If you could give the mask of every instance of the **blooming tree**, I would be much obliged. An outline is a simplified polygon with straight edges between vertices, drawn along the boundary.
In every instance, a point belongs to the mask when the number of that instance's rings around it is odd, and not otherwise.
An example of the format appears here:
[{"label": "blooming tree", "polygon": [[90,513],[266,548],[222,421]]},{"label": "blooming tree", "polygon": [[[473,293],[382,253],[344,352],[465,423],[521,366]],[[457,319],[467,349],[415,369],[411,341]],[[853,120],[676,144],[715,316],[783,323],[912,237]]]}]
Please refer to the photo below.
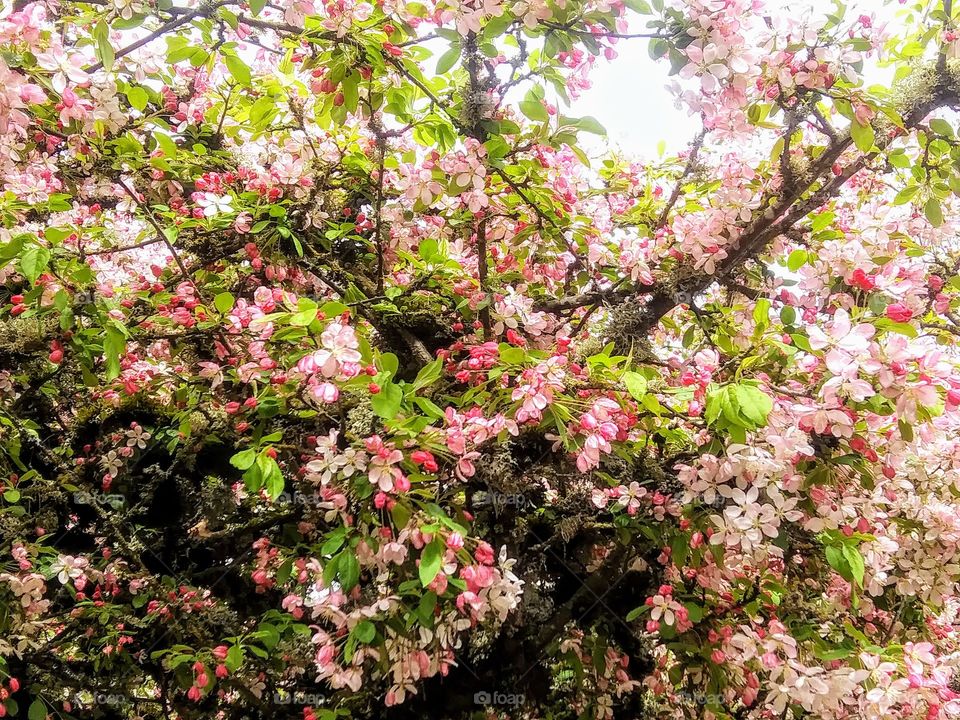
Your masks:
[{"label": "blooming tree", "polygon": [[[948,0],[816,12],[765,7],[762,0],[45,0],[14,3],[0,14],[0,465],[0,716],[76,718],[304,718],[944,718],[960,716],[960,251],[959,14]],[[703,125],[684,153],[634,158],[597,150],[598,121],[563,110],[625,43],[644,43],[669,73],[677,104]],[[862,76],[883,67],[893,82],[871,87]]]}]

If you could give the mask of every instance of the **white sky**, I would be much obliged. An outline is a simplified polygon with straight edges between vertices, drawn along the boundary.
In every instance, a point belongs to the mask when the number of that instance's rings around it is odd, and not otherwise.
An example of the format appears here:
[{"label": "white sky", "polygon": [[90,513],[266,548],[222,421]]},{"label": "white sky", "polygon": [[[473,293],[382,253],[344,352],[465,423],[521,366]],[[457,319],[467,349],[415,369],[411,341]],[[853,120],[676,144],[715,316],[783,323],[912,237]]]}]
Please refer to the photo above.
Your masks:
[{"label": "white sky", "polygon": [[669,63],[664,61],[656,62],[649,57],[647,39],[626,39],[617,44],[618,57],[611,61],[600,60],[591,77],[594,85],[571,104],[571,116],[593,115],[606,128],[610,142],[628,154],[649,157],[654,156],[659,141],[666,141],[668,150],[681,151],[700,129],[700,119],[674,107],[674,98],[667,90]]},{"label": "white sky", "polygon": [[[616,45],[618,57],[611,61],[599,59],[591,77],[593,86],[578,98],[565,113],[575,117],[592,114],[606,129],[610,143],[629,155],[641,158],[655,157],[658,142],[665,141],[668,153],[683,150],[700,129],[699,118],[675,107],[673,96],[666,89],[669,80],[669,62],[651,60],[648,53],[648,39],[623,39]],[[875,13],[888,21],[893,29],[898,22],[893,15],[900,5],[895,2],[885,6],[884,0],[847,0],[846,19],[852,20],[862,13]],[[767,0],[765,5],[772,10],[782,6],[781,12],[799,13],[811,8],[818,13],[828,14],[834,7],[832,0]],[[865,76],[870,83],[879,83],[890,77],[890,73],[874,68],[866,68]],[[647,30],[642,19],[631,31],[642,32]],[[601,146],[587,141],[588,147]],[[581,134],[581,139],[587,139],[587,134]]]}]

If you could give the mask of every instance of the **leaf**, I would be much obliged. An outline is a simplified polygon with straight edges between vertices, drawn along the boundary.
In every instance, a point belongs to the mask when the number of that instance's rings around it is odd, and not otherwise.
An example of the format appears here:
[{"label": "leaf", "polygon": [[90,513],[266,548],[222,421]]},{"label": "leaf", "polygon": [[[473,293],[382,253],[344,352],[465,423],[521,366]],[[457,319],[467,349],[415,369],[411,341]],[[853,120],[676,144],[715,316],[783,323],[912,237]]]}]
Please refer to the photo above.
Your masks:
[{"label": "leaf", "polygon": [[759,330],[765,327],[769,324],[769,314],[771,306],[770,300],[766,298],[759,298],[756,302],[753,312],[753,320]]},{"label": "leaf", "polygon": [[751,385],[740,384],[734,387],[739,405],[739,411],[741,415],[749,420],[756,429],[765,425],[769,414],[773,407],[773,400],[759,389]]},{"label": "leaf", "polygon": [[297,327],[305,327],[310,325],[317,317],[317,307],[305,309],[293,314],[290,319],[290,325]]},{"label": "leaf", "polygon": [[847,562],[845,558],[841,547],[830,545],[825,548],[825,555],[830,566],[842,576],[846,575],[847,567]]},{"label": "leaf", "polygon": [[18,268],[31,285],[35,284],[38,278],[46,269],[49,263],[51,255],[49,250],[43,246],[35,245],[30,245],[21,255],[18,262]]},{"label": "leaf", "polygon": [[812,347],[807,336],[800,333],[792,333],[790,336],[795,346],[806,352],[812,352]]},{"label": "leaf", "polygon": [[279,466],[274,459],[260,455],[261,462],[265,459],[263,470],[263,484],[271,500],[275,500],[283,493],[285,482]]},{"label": "leaf", "polygon": [[643,613],[646,609],[646,605],[642,605],[635,608],[628,612],[625,619],[628,623],[633,621]]},{"label": "leaf", "polygon": [[115,327],[111,326],[105,327],[104,345],[105,367],[107,381],[112,380],[118,376],[120,372],[120,356],[126,352],[126,339],[123,333]]},{"label": "leaf", "polygon": [[909,185],[900,190],[892,202],[893,205],[899,205],[904,204],[912,200],[920,190],[920,185]]},{"label": "leaf", "polygon": [[348,591],[357,585],[359,581],[360,569],[358,560],[352,548],[348,548],[339,555],[338,569],[338,573],[343,590]]},{"label": "leaf", "polygon": [[442,563],[443,547],[436,538],[431,543],[424,547],[421,555],[419,569],[419,577],[421,582],[424,587],[428,586],[435,578],[440,571]]},{"label": "leaf", "polygon": [[864,560],[859,550],[851,545],[847,544],[843,546],[843,555],[847,562],[851,576],[858,586],[862,588],[865,571],[865,565]]},{"label": "leaf", "polygon": [[109,36],[109,27],[104,20],[100,20],[95,27],[93,33],[93,37],[96,43],[96,56],[107,72],[111,71],[115,60],[115,53],[111,44]]},{"label": "leaf", "polygon": [[388,381],[381,385],[379,393],[371,396],[371,404],[375,413],[384,420],[392,420],[398,413],[401,407],[403,398],[403,392],[398,384]]},{"label": "leaf", "polygon": [[280,635],[278,630],[274,625],[267,623],[260,623],[258,630],[255,634],[258,638],[262,640],[264,646],[269,650],[273,650],[280,642]]},{"label": "leaf", "polygon": [[375,637],[376,633],[376,628],[374,624],[368,620],[364,620],[357,625],[353,631],[358,641],[365,644],[369,644]]},{"label": "leaf", "polygon": [[418,248],[418,253],[421,258],[428,262],[438,254],[439,243],[437,239],[429,237],[420,241]]},{"label": "leaf", "polygon": [[808,258],[807,251],[802,249],[796,249],[790,253],[787,259],[787,266],[790,271],[795,272],[806,263]]},{"label": "leaf", "polygon": [[453,47],[442,55],[437,62],[436,71],[437,74],[442,74],[447,72],[456,64],[460,57],[461,53],[461,48],[459,44],[455,44]]},{"label": "leaf", "polygon": [[385,353],[381,355],[380,354],[378,366],[382,372],[386,373],[388,376],[393,377],[399,368],[399,359],[394,353]]},{"label": "leaf", "polygon": [[249,449],[238,452],[230,458],[230,464],[240,470],[246,470],[252,466],[256,460],[257,452],[255,448],[249,448]]},{"label": "leaf", "polygon": [[238,84],[246,86],[250,86],[252,77],[250,67],[242,60],[238,57],[233,55],[225,55],[223,59],[226,66],[229,71]]},{"label": "leaf", "polygon": [[149,96],[146,90],[139,86],[132,86],[126,93],[128,100],[133,108],[139,111],[142,111],[147,107]]},{"label": "leaf", "polygon": [[225,659],[225,665],[230,672],[234,672],[240,668],[242,664],[244,655],[242,647],[238,645],[233,645],[228,650]]},{"label": "leaf", "polygon": [[228,292],[224,292],[216,295],[214,301],[215,308],[220,312],[225,314],[233,308],[235,301],[234,296]]},{"label": "leaf", "polygon": [[914,439],[914,434],[912,426],[904,420],[900,420],[898,423],[898,428],[902,439],[906,442],[912,442]]},{"label": "leaf", "polygon": [[420,599],[417,610],[417,614],[422,624],[429,628],[434,626],[434,614],[437,603],[437,595],[433,592],[426,592]]},{"label": "leaf", "polygon": [[249,0],[249,5],[251,13],[254,17],[258,16],[265,6],[266,6],[267,0]]},{"label": "leaf", "polygon": [[39,698],[35,698],[28,709],[28,720],[44,720],[47,716],[47,709],[45,703]]},{"label": "leaf", "polygon": [[444,418],[444,411],[437,405],[427,398],[423,397],[414,397],[413,402],[426,416],[436,420]]},{"label": "leaf", "polygon": [[851,124],[850,128],[851,136],[857,148],[863,152],[869,152],[874,144],[874,130],[870,124],[862,125],[855,120]]},{"label": "leaf", "polygon": [[580,130],[590,133],[603,136],[606,135],[606,129],[593,116],[584,116],[584,117],[577,119],[574,124]]},{"label": "leaf", "polygon": [[943,215],[941,205],[938,199],[934,197],[930,197],[926,202],[924,206],[924,213],[928,221],[935,227],[939,227],[943,222]]},{"label": "leaf", "polygon": [[936,118],[929,121],[929,127],[937,134],[949,138],[953,138],[954,134],[953,128],[945,119]]},{"label": "leaf", "polygon": [[540,101],[534,100],[524,100],[519,103],[520,111],[528,118],[536,122],[544,122],[549,119],[549,115],[546,109]]},{"label": "leaf", "polygon": [[501,343],[499,350],[499,356],[501,361],[508,365],[518,365],[524,363],[527,357],[526,351],[522,348],[509,345],[505,343]]},{"label": "leaf", "polygon": [[628,391],[633,398],[639,401],[647,394],[647,381],[645,377],[639,373],[628,371],[623,374],[622,379]]},{"label": "leaf", "polygon": [[687,611],[689,621],[695,624],[701,621],[705,615],[702,607],[696,603],[688,602],[683,604]]},{"label": "leaf", "polygon": [[439,357],[422,368],[418,373],[412,384],[414,391],[417,391],[436,382],[442,375],[443,362]]},{"label": "leaf", "polygon": [[170,136],[160,132],[154,132],[153,136],[157,143],[158,148],[168,157],[175,157],[177,153],[177,146],[174,140]]}]

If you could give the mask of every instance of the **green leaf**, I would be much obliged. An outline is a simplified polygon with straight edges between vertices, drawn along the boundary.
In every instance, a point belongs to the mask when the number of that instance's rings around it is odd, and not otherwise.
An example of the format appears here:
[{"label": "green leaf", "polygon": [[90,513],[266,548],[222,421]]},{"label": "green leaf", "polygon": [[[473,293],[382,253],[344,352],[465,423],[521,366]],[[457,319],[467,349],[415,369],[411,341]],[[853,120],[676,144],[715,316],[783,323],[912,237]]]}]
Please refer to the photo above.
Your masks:
[{"label": "green leaf", "polygon": [[920,185],[908,185],[898,192],[893,201],[893,205],[900,205],[911,201],[916,196],[920,189]]},{"label": "green leaf", "polygon": [[393,377],[399,368],[399,359],[394,353],[385,353],[380,356],[377,365],[382,372],[386,373],[389,377]]},{"label": "green leaf", "polygon": [[242,664],[244,655],[242,647],[238,645],[233,645],[228,650],[224,663],[230,672],[234,672],[240,668]]},{"label": "green leaf", "polygon": [[847,544],[843,546],[843,555],[847,562],[851,576],[858,586],[862,588],[865,571],[865,565],[864,560],[859,550],[851,545]]},{"label": "green leaf", "polygon": [[360,569],[358,560],[352,548],[346,548],[339,556],[338,569],[338,573],[343,590],[347,592],[357,585],[359,581]]},{"label": "green leaf", "polygon": [[936,118],[929,121],[929,125],[932,130],[939,135],[949,138],[953,138],[954,132],[952,127],[945,119]]},{"label": "green leaf", "polygon": [[226,66],[229,71],[238,84],[246,86],[250,86],[252,77],[250,67],[242,60],[238,57],[233,55],[225,55],[223,59]]},{"label": "green leaf", "polygon": [[115,60],[115,53],[111,44],[109,36],[109,27],[104,20],[100,20],[95,27],[93,33],[93,37],[96,43],[96,56],[107,72],[111,71]]},{"label": "green leaf", "polygon": [[398,413],[401,407],[403,398],[403,392],[399,385],[389,381],[381,385],[379,393],[371,396],[371,404],[375,413],[384,420],[392,420]]},{"label": "green leaf", "polygon": [[418,253],[421,258],[428,262],[438,254],[439,243],[437,239],[429,237],[420,241],[418,248]]},{"label": "green leaf", "polygon": [[807,336],[801,333],[794,333],[790,335],[791,339],[796,347],[806,352],[812,352],[812,347]]},{"label": "green leaf", "polygon": [[934,197],[930,197],[926,202],[924,206],[924,213],[928,221],[935,227],[939,227],[943,222],[943,215],[941,205],[938,199]]},{"label": "green leaf", "polygon": [[435,578],[441,569],[443,553],[443,546],[438,539],[434,539],[431,543],[424,547],[421,555],[419,569],[419,577],[421,582],[424,587],[428,586]]},{"label": "green leaf", "polygon": [[35,698],[28,709],[28,720],[44,720],[47,716],[47,709],[45,703],[39,698]]},{"label": "green leaf", "polygon": [[215,308],[222,313],[226,313],[233,308],[235,301],[234,296],[228,292],[224,292],[216,295],[214,301]]},{"label": "green leaf", "polygon": [[413,402],[426,416],[436,420],[444,418],[444,411],[437,405],[426,397],[414,397]]},{"label": "green leaf", "polygon": [[622,379],[628,391],[633,398],[639,401],[647,394],[647,379],[642,375],[633,371],[628,371],[623,374]]},{"label": "green leaf", "polygon": [[249,5],[251,13],[254,17],[258,16],[265,6],[266,6],[267,0],[249,0]]},{"label": "green leaf", "polygon": [[459,44],[455,44],[453,47],[442,55],[437,62],[436,71],[437,74],[442,74],[447,72],[456,64],[460,57],[461,53],[461,48]]},{"label": "green leaf", "polygon": [[898,428],[902,439],[906,442],[912,442],[914,439],[913,427],[909,423],[904,420],[900,420],[898,423]]},{"label": "green leaf", "polygon": [[364,620],[355,627],[353,631],[358,641],[365,644],[369,644],[375,637],[376,633],[376,628],[374,624],[368,620]]},{"label": "green leaf", "polygon": [[536,100],[524,100],[519,103],[520,111],[528,118],[536,122],[544,122],[549,119],[549,115],[546,109],[540,101]]},{"label": "green leaf", "polygon": [[414,391],[417,391],[432,384],[438,380],[442,374],[443,362],[439,357],[437,359],[423,367],[418,373],[412,384]]},{"label": "green leaf", "polygon": [[770,300],[766,298],[759,298],[756,302],[753,313],[753,319],[758,329],[764,329],[769,323],[769,313],[771,306]]},{"label": "green leaf", "polygon": [[527,357],[526,351],[522,348],[510,345],[502,342],[499,349],[499,356],[501,361],[508,365],[518,365],[524,363]]},{"label": "green leaf", "polygon": [[317,307],[305,309],[293,314],[290,319],[290,325],[297,327],[305,327],[311,324],[317,317]]},{"label": "green leaf", "polygon": [[230,458],[230,464],[240,470],[246,470],[252,466],[256,460],[257,452],[255,448],[250,448],[237,453]]},{"label": "green leaf", "polygon": [[703,609],[699,604],[688,602],[683,604],[687,611],[689,621],[695,624],[701,621],[705,615]]},{"label": "green leaf", "polygon": [[842,547],[830,545],[825,548],[825,555],[830,566],[842,576],[845,576],[847,572],[847,562],[843,553]]},{"label": "green leaf", "polygon": [[143,87],[137,86],[133,86],[126,93],[128,100],[133,108],[139,111],[143,111],[146,107],[148,103],[149,96],[147,92]]},{"label": "green leaf", "polygon": [[874,130],[870,124],[862,125],[855,120],[851,124],[850,128],[851,136],[857,148],[863,152],[869,152],[874,144]]},{"label": "green leaf", "polygon": [[283,493],[285,482],[281,471],[276,461],[272,458],[261,455],[260,459],[264,466],[262,469],[263,475],[263,484],[271,500],[276,500]]},{"label": "green leaf", "polygon": [[787,259],[787,266],[790,271],[795,272],[807,262],[808,256],[807,251],[803,249],[796,249],[790,253]]},{"label": "green leaf", "polygon": [[38,278],[46,269],[49,263],[51,255],[48,249],[42,246],[36,245],[31,245],[23,251],[18,262],[18,268],[31,285],[35,284]]},{"label": "green leaf", "polygon": [[126,352],[126,339],[122,331],[112,326],[105,327],[104,345],[105,367],[107,381],[112,380],[118,376],[120,372],[120,356]]},{"label": "green leaf", "polygon": [[735,386],[736,395],[739,405],[740,414],[751,422],[754,428],[765,426],[769,414],[773,407],[773,400],[758,388],[751,385],[742,384]]},{"label": "green leaf", "polygon": [[574,123],[578,129],[589,133],[603,136],[606,135],[606,129],[593,116],[584,116],[584,117],[577,119]]}]

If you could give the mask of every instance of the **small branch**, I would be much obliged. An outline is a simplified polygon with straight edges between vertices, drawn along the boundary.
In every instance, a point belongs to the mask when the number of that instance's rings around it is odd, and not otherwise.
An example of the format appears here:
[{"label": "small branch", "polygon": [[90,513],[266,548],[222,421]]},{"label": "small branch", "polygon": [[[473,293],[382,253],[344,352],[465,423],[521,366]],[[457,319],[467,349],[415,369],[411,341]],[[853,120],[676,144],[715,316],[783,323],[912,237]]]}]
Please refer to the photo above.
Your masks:
[{"label": "small branch", "polygon": [[[145,37],[115,52],[114,59],[118,60],[127,55],[157,39],[166,33],[188,22],[197,17],[207,17],[224,4],[228,4],[228,0],[221,0],[211,5],[205,5],[193,10],[183,12],[184,8],[176,8],[181,12],[175,13],[176,17],[172,18]],[[88,73],[94,73],[103,68],[102,62],[98,62],[84,69]]]},{"label": "small branch", "polygon": [[[943,0],[943,9],[946,17],[945,18],[943,28],[944,34],[952,28],[952,6],[953,0]],[[938,74],[942,74],[946,71],[947,55],[947,43],[942,43],[937,60],[937,70]]]},{"label": "small branch", "polygon": [[539,25],[558,31],[574,34],[583,37],[616,38],[614,39],[666,39],[672,37],[671,35],[656,32],[642,33],[621,33],[603,30],[599,31],[579,29],[564,25],[547,21],[540,21]]},{"label": "small branch", "polygon": [[692,172],[695,166],[700,151],[702,147],[707,133],[707,129],[703,127],[691,144],[690,150],[687,161],[667,202],[657,219],[655,228],[659,229],[665,226],[669,214],[678,200],[682,192],[682,187],[686,179]]},{"label": "small branch", "polygon": [[378,167],[377,188],[375,202],[375,224],[374,235],[377,257],[377,276],[376,280],[377,292],[381,296],[384,292],[385,270],[385,252],[382,233],[382,210],[384,186],[386,139],[378,132],[376,145],[378,153]]}]

